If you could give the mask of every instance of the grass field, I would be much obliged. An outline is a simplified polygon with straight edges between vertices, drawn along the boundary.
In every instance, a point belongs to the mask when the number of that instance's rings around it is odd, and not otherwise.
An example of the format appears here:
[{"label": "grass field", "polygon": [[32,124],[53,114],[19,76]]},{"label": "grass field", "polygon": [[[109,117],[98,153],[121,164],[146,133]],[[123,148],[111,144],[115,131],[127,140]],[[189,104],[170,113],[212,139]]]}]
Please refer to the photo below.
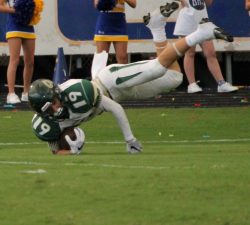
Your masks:
[{"label": "grass field", "polygon": [[115,121],[109,114],[105,114],[83,125],[86,135],[86,145],[83,153],[78,156],[57,156],[50,153],[45,143],[39,141],[31,132],[32,112],[0,112],[0,225],[132,225],[250,225],[250,107],[243,108],[227,108],[205,109],[198,108],[188,109],[130,109],[126,110],[136,137],[141,140],[145,151],[139,155],[127,155],[121,134]]}]

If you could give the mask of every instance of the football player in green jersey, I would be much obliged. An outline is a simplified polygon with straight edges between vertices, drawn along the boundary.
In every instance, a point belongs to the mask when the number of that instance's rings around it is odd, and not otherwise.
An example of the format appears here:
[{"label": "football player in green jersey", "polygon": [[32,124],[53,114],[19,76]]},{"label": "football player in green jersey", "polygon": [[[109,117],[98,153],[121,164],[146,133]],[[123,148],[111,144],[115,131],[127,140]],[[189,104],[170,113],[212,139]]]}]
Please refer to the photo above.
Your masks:
[{"label": "football player in green jersey", "polygon": [[[133,135],[126,115],[122,107],[118,102],[122,100],[137,99],[141,99],[151,97],[159,93],[157,87],[163,83],[162,77],[166,78],[167,83],[171,86],[179,85],[182,79],[182,75],[177,71],[176,75],[171,76],[167,74],[169,67],[173,66],[177,59],[183,55],[190,47],[206,40],[221,39],[228,41],[233,41],[232,37],[209,21],[205,20],[200,24],[196,31],[182,39],[177,40],[175,43],[166,45],[166,41],[163,35],[165,23],[164,18],[160,13],[155,12],[150,15],[148,26],[152,32],[154,41],[159,54],[156,59],[123,65],[110,65],[101,70],[94,76],[92,81],[71,79],[60,85],[54,85],[51,81],[42,79],[32,83],[29,93],[29,101],[31,106],[37,113],[33,120],[33,129],[39,138],[48,141],[51,149],[54,153],[59,153],[63,152],[58,146],[58,135],[65,127],[76,126],[96,116],[105,111],[111,112],[116,118],[120,127],[127,145],[127,151],[131,153],[137,153],[142,151],[142,146]],[[79,148],[82,145],[81,134],[77,140],[70,142],[71,149],[70,154],[78,154]],[[52,132],[52,128],[56,130]]]},{"label": "football player in green jersey", "polygon": [[127,151],[130,153],[137,153],[143,150],[141,145],[134,136],[124,110],[121,105],[101,93],[99,89],[88,80],[74,79],[69,80],[59,85],[54,85],[52,81],[44,79],[38,79],[31,84],[29,92],[29,98],[30,106],[38,113],[33,117],[32,124],[33,130],[37,137],[48,142],[50,148],[53,153],[64,154],[68,153],[73,154],[78,154],[82,145],[84,140],[80,139],[83,135],[81,129],[77,128],[76,132],[80,133],[79,137],[75,141],[71,140],[70,146],[72,151],[65,151],[59,148],[59,137],[61,132],[67,127],[75,127],[88,120],[105,111],[112,113],[117,120],[127,144]]}]

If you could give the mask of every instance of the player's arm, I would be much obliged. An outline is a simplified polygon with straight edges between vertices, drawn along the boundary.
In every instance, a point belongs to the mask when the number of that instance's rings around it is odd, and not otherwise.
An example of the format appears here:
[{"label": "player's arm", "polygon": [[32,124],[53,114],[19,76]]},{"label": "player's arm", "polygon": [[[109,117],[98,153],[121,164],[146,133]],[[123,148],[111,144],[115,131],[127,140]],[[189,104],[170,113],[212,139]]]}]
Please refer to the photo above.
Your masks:
[{"label": "player's arm", "polygon": [[48,146],[50,150],[53,154],[62,155],[69,155],[71,154],[69,150],[64,149],[60,149],[59,142],[60,141],[55,140],[57,141],[50,141],[46,142],[48,143]]},{"label": "player's arm", "polygon": [[74,128],[78,131],[74,133],[77,135],[76,136],[76,140],[72,140],[69,138],[66,140],[70,149],[65,149],[61,148],[60,144],[60,140],[62,132],[59,123],[53,120],[47,119],[49,118],[44,118],[36,114],[35,114],[32,120],[32,126],[33,132],[40,140],[45,141],[48,143],[49,148],[53,154],[64,154],[62,155],[71,154],[79,154],[82,146],[83,146],[84,140],[85,140],[83,131],[79,128]]},{"label": "player's arm", "polygon": [[64,155],[76,155],[80,154],[85,142],[85,135],[82,129],[78,127],[73,127],[69,128],[66,128],[62,133],[61,131],[60,137],[58,140],[52,141],[48,141],[48,144],[49,148],[53,154]]},{"label": "player's arm", "polygon": [[122,106],[116,102],[105,96],[102,96],[102,99],[100,103],[100,107],[104,109],[105,111],[110,112],[111,112],[116,119],[121,130],[123,134],[125,140],[127,144],[127,149],[129,153],[137,153],[142,151],[142,147],[141,145],[134,136],[130,127],[130,125],[124,110]]}]

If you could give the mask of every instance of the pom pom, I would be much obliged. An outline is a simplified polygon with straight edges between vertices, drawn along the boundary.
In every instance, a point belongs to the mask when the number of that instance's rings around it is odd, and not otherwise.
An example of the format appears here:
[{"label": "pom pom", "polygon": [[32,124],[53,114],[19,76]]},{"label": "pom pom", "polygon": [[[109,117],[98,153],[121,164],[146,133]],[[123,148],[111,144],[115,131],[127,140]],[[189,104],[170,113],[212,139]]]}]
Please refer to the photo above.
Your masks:
[{"label": "pom pom", "polygon": [[96,8],[100,11],[107,11],[111,10],[115,7],[116,3],[116,1],[114,0],[99,0],[96,6]]},{"label": "pom pom", "polygon": [[44,4],[43,0],[34,0],[35,6],[32,19],[31,20],[29,24],[30,25],[34,25],[38,24],[41,18],[41,13],[43,10]]},{"label": "pom pom", "polygon": [[13,13],[12,16],[13,18],[15,23],[23,25],[35,25],[39,22],[41,18],[40,15],[43,9],[43,0],[16,0],[14,5],[15,11],[14,15]]},{"label": "pom pom", "polygon": [[33,12],[35,7],[35,4],[33,0],[16,0],[14,6],[16,14],[12,14],[15,23],[24,25],[28,25],[30,22],[33,16]]}]

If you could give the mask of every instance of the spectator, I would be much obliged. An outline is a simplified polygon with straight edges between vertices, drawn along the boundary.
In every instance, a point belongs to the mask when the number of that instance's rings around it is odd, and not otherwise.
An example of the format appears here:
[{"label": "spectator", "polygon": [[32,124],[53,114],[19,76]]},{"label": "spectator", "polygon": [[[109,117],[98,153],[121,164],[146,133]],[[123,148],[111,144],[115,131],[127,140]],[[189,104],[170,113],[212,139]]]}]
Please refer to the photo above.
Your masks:
[{"label": "spectator", "polygon": [[135,8],[136,6],[136,0],[109,0],[109,2],[114,3],[107,6],[111,6],[106,8],[107,4],[103,4],[108,0],[94,0],[94,4],[96,8],[100,11],[97,20],[94,39],[96,42],[97,53],[101,53],[103,51],[109,52],[111,44],[112,42],[115,50],[117,63],[122,64],[128,63],[128,57],[127,50],[128,40],[126,19],[125,12],[125,3],[127,3],[130,7]]},{"label": "spectator", "polygon": [[[189,34],[194,31],[197,27],[202,18],[208,18],[208,15],[206,5],[211,5],[213,0],[202,0],[198,1],[180,0],[183,8],[180,11],[176,23],[174,31],[174,35],[181,36],[185,36]],[[218,86],[217,89],[218,92],[231,92],[236,91],[239,89],[233,86],[229,83],[224,80],[216,55],[216,52],[212,40],[208,40],[201,43],[200,45],[206,59],[208,68],[211,73],[216,81]],[[202,88],[196,83],[195,76],[195,50],[196,46],[191,47],[185,54],[184,59],[184,68],[187,79],[189,83],[187,93],[194,93],[201,92]]]},{"label": "spectator", "polygon": [[[8,13],[8,16],[6,28],[6,38],[8,43],[9,51],[9,63],[7,71],[7,79],[8,87],[7,104],[16,104],[22,102],[28,102],[28,92],[32,77],[33,73],[34,57],[35,47],[35,43],[36,35],[34,31],[34,27],[30,25],[25,25],[17,23],[15,19],[15,14],[16,10],[14,7],[15,0],[0,0],[0,12]],[[21,99],[16,95],[15,90],[16,73],[18,65],[19,65],[21,48],[22,48],[23,52],[24,65],[23,76],[23,90],[22,94]]]}]

